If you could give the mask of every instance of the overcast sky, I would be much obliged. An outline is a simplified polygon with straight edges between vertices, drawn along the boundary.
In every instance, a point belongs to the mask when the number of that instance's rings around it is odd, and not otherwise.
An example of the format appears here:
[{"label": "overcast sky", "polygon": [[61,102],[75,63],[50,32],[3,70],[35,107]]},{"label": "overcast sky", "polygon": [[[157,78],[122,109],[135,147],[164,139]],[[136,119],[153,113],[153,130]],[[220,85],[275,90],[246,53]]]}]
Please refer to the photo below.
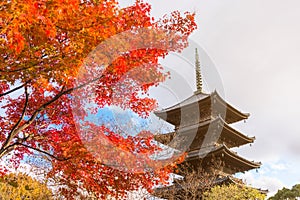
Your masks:
[{"label": "overcast sky", "polygon": [[[252,114],[246,123],[239,123],[234,126],[249,136],[256,136],[256,140],[253,145],[240,148],[238,152],[250,160],[261,161],[264,165],[256,172],[255,170],[242,175],[241,177],[246,179],[248,183],[257,187],[268,188],[273,193],[283,186],[289,187],[300,182],[300,173],[299,169],[300,159],[300,131],[299,120],[300,108],[299,104],[300,68],[300,0],[189,0],[185,1],[179,0],[147,0],[152,6],[152,15],[158,18],[174,10],[196,12],[197,29],[190,38],[202,47],[212,60],[221,77],[225,94],[225,99],[239,109]],[[193,79],[188,79],[191,85],[195,84]],[[129,4],[134,1],[124,1],[124,4]],[[172,61],[167,66],[172,67]],[[211,66],[202,66],[202,68],[208,68]],[[204,81],[206,75],[203,69]]]}]

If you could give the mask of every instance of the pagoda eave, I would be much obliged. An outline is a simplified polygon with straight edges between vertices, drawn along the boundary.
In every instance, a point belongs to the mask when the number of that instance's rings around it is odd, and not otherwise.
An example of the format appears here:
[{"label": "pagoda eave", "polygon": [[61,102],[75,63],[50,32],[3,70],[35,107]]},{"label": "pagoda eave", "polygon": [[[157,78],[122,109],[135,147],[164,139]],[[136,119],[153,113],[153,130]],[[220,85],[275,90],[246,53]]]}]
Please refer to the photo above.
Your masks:
[{"label": "pagoda eave", "polygon": [[224,136],[222,137],[227,138],[234,138],[231,140],[237,141],[235,145],[233,146],[226,145],[230,148],[234,147],[238,147],[246,144],[253,143],[255,139],[255,137],[250,137],[243,134],[237,130],[228,125],[223,119],[219,118],[218,120],[222,121],[223,125],[223,130],[222,132]]},{"label": "pagoda eave", "polygon": [[210,114],[215,116],[221,115],[227,123],[231,124],[232,123],[247,119],[250,117],[249,113],[244,113],[236,109],[228,103],[216,92],[216,91],[209,95],[207,94],[195,94],[181,102],[175,105],[165,109],[159,111],[155,111],[154,114],[160,118],[176,126],[176,127],[184,125],[186,120],[184,115],[193,111],[198,117],[199,113],[201,115],[206,115],[209,110]]},{"label": "pagoda eave", "polygon": [[230,124],[231,123],[237,122],[239,121],[248,119],[250,115],[249,113],[244,113],[238,110],[228,103],[215,91],[210,95],[215,99],[214,103],[217,104],[221,105],[222,107],[226,108],[226,116],[224,117],[226,122]]},{"label": "pagoda eave", "polygon": [[[216,119],[197,124],[187,127],[180,128],[175,132],[168,133],[164,134],[160,134],[155,136],[155,140],[163,144],[168,145],[168,143],[172,141],[176,136],[179,137],[185,137],[190,135],[188,134],[192,134],[195,139],[198,138],[203,138],[208,134],[213,134],[213,131],[218,130],[218,126],[221,126],[219,134],[218,136],[218,131],[215,136],[214,135],[216,141],[211,141],[214,142],[221,143],[225,143],[227,147],[231,148],[234,147],[238,147],[244,145],[244,144],[253,143],[255,139],[254,137],[250,137],[245,135],[233,128],[228,125],[222,118],[218,117]],[[195,145],[200,147],[202,145],[201,141],[197,141],[200,143]]]},{"label": "pagoda eave", "polygon": [[236,153],[227,148],[226,145],[221,145],[217,147],[209,147],[205,150],[201,151],[202,150],[197,150],[189,152],[184,162],[188,162],[195,163],[199,162],[200,163],[204,160],[213,156],[218,158],[222,160],[224,162],[225,166],[225,173],[232,174],[239,172],[244,172],[253,169],[261,167],[261,163],[253,162],[255,161],[250,161],[240,156]]}]

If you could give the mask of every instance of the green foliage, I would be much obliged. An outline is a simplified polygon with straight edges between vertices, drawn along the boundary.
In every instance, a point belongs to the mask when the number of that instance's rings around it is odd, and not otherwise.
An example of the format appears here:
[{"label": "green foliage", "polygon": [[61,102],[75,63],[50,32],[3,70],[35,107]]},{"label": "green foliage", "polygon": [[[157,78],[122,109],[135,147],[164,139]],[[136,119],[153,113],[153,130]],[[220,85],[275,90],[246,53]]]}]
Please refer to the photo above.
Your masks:
[{"label": "green foliage", "polygon": [[300,184],[297,184],[293,186],[292,189],[285,188],[285,187],[282,189],[277,191],[277,192],[274,196],[269,198],[269,200],[296,200],[298,196],[299,198],[300,196]]},{"label": "green foliage", "polygon": [[211,189],[211,190],[204,193],[204,200],[217,200],[215,199],[222,200],[261,200],[265,199],[265,195],[260,193],[257,189],[252,188],[244,186],[240,186],[235,184],[230,184],[232,185],[216,186]]},{"label": "green foliage", "polygon": [[23,174],[15,174],[11,173],[0,178],[0,199],[3,200],[32,200],[30,199],[39,200],[49,200],[53,199],[53,195],[51,191],[46,185],[41,183],[36,180],[32,179],[30,176]]}]

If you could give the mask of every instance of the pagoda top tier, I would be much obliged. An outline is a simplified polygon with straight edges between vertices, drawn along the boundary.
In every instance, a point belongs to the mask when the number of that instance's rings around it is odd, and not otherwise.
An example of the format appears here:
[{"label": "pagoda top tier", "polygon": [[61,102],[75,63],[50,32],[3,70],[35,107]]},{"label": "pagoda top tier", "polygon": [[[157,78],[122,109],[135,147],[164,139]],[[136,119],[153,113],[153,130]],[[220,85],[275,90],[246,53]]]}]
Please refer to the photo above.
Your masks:
[{"label": "pagoda top tier", "polygon": [[193,95],[179,103],[172,106],[159,111],[154,112],[157,116],[170,123],[174,125],[176,129],[180,127],[191,126],[205,121],[212,120],[219,116],[224,119],[226,123],[230,124],[242,120],[247,119],[250,115],[246,113],[242,113],[229,104],[215,91],[211,94],[207,94],[203,92],[203,87],[200,65],[199,56],[196,48],[195,54],[196,58],[195,63],[196,85],[196,90]]},{"label": "pagoda top tier", "polygon": [[212,120],[218,117],[223,118],[226,123],[230,124],[239,121],[247,119],[250,115],[248,113],[244,113],[238,110],[225,101],[215,90],[212,94],[207,94],[200,92],[196,92],[190,97],[186,99],[181,102],[162,110],[154,112],[158,117],[172,124],[176,127],[182,127],[189,126],[203,122],[208,120]]}]

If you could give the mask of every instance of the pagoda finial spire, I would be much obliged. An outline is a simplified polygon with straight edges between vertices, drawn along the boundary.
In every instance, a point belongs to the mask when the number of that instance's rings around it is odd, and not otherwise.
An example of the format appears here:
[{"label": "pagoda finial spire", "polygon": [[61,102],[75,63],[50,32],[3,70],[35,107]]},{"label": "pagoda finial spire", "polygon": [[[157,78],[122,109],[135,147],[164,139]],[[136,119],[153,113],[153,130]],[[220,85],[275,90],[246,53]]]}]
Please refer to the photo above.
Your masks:
[{"label": "pagoda finial spire", "polygon": [[197,48],[195,50],[195,62],[196,78],[196,85],[197,89],[196,93],[202,93],[202,78],[200,69],[200,65],[199,56]]}]

